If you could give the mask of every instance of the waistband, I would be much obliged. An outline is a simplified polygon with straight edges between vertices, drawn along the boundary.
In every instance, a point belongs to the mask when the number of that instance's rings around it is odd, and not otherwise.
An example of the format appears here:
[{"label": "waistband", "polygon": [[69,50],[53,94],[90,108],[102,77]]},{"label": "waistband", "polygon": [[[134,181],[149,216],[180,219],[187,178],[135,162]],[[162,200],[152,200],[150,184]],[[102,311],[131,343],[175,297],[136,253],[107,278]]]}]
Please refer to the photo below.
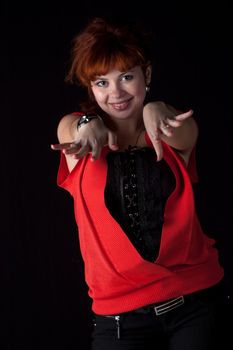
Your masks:
[{"label": "waistband", "polygon": [[217,296],[222,294],[222,282],[218,283],[218,284],[208,288],[190,294],[178,296],[178,297],[162,302],[152,304],[148,305],[129,311],[122,313],[121,313],[114,315],[98,315],[104,317],[117,319],[115,318],[117,317],[124,314],[135,313],[146,314],[150,313],[154,313],[158,316],[166,313],[178,307],[180,307],[185,303],[199,299],[206,299],[210,300],[216,298]]},{"label": "waistband", "polygon": [[143,314],[154,313],[158,316],[162,314],[166,313],[182,305],[185,301],[185,297],[184,296],[180,296],[178,297],[170,300],[166,302],[162,303],[151,304],[146,306],[135,309],[127,312],[121,313],[114,315],[100,315],[100,316],[108,318],[112,318],[117,319],[115,318],[124,314],[128,314],[132,313]]},{"label": "waistband", "polygon": [[176,298],[172,299],[169,300],[169,301],[162,303],[152,304],[144,307],[138,308],[132,311],[132,312],[137,313],[144,313],[142,314],[149,313],[154,313],[158,316],[162,314],[166,313],[184,304],[185,300],[184,296],[183,295]]}]

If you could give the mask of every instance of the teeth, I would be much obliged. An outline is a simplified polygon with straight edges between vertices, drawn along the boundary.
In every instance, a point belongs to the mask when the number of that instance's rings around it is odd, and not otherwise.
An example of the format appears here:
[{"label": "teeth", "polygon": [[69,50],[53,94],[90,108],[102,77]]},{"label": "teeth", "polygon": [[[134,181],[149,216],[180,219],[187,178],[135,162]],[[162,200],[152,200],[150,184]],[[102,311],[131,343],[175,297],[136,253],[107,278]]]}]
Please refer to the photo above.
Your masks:
[{"label": "teeth", "polygon": [[118,103],[112,104],[113,108],[120,110],[124,109],[128,106],[128,102],[124,102],[122,103]]}]

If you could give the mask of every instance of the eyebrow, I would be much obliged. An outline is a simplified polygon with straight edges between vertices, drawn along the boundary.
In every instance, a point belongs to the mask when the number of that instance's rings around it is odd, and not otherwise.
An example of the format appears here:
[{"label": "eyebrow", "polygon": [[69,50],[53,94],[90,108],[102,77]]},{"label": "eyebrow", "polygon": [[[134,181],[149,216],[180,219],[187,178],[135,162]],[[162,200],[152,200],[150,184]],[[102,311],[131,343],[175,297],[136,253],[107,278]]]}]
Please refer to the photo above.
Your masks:
[{"label": "eyebrow", "polygon": [[[135,68],[133,68],[131,69],[121,73],[119,76],[120,77],[127,73],[133,73],[135,70]],[[98,79],[105,80],[109,80],[103,76],[105,75],[101,76],[102,75],[98,76],[98,74],[95,79],[92,81],[100,80]]]}]

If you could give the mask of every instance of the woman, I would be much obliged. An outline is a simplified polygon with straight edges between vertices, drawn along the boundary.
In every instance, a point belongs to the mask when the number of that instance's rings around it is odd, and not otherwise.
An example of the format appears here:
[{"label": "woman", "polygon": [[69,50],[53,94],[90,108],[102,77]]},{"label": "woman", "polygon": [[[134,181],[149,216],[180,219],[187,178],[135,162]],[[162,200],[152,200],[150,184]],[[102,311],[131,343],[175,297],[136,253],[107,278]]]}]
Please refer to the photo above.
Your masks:
[{"label": "woman", "polygon": [[147,35],[124,25],[117,25],[95,17],[74,40],[71,68],[67,79],[71,81],[77,80],[88,89],[89,100],[79,112],[63,117],[58,126],[59,144],[51,146],[55,150],[62,150],[57,184],[69,191],[74,200],[74,210],[79,232],[80,245],[85,265],[85,275],[95,319],[92,345],[94,350],[117,349],[161,349],[184,350],[212,349],[214,330],[214,299],[223,277],[223,272],[213,240],[205,235],[196,215],[192,185],[197,179],[195,164],[195,149],[198,133],[192,110],[182,113],[161,102],[145,103],[152,75],[151,59]]}]

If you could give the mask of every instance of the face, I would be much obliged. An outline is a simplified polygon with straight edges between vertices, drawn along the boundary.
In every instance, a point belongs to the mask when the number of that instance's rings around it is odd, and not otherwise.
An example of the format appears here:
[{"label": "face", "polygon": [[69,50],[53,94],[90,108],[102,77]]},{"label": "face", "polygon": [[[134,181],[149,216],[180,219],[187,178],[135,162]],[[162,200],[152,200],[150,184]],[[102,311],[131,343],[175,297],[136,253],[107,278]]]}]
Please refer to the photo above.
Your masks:
[{"label": "face", "polygon": [[91,82],[91,88],[97,103],[100,107],[103,110],[112,118],[126,119],[132,117],[141,116],[146,92],[146,83],[144,74],[140,66],[137,66],[126,72],[122,72],[116,69],[112,69],[105,75],[96,77],[96,80]]}]

